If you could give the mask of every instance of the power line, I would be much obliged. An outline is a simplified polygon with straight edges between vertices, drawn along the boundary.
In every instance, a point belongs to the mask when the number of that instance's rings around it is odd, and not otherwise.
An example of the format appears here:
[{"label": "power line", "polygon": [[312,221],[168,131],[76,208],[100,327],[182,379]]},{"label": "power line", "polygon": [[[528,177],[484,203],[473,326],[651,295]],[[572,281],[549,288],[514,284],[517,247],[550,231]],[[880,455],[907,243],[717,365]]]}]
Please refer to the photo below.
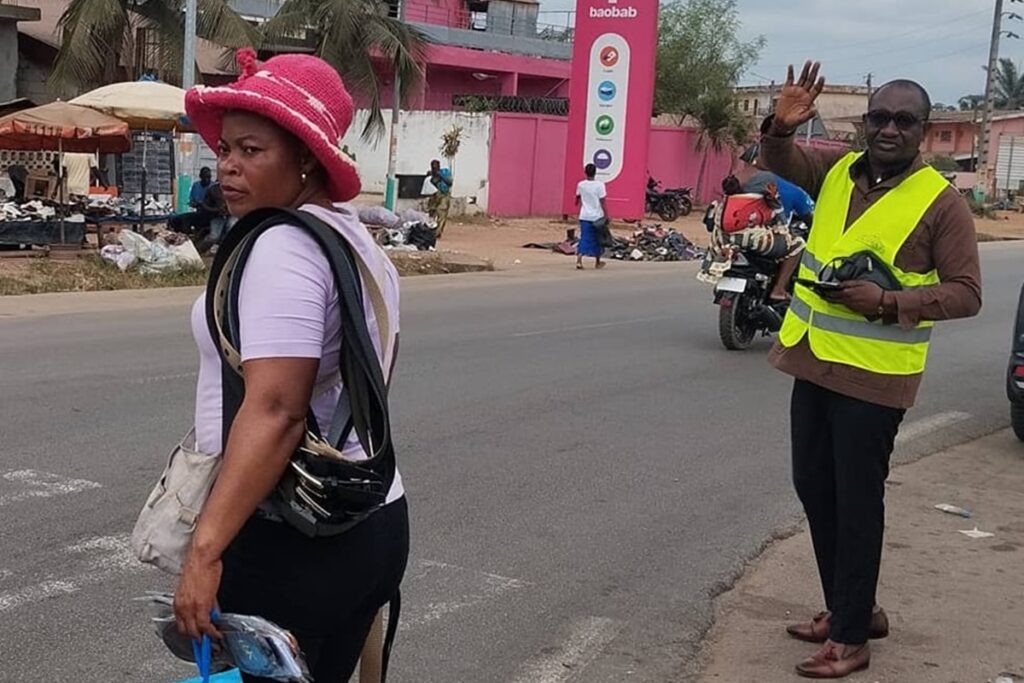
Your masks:
[{"label": "power line", "polygon": [[[867,50],[864,54],[843,56],[836,58],[827,58],[826,63],[830,65],[864,61],[866,59],[881,55],[893,54],[910,50],[918,50],[924,45],[929,45],[965,35],[964,29],[960,28],[951,33],[936,36],[923,40],[882,50]],[[759,64],[757,68],[769,70],[777,66],[780,70],[790,65],[775,65],[768,67]]]},{"label": "power line", "polygon": [[[987,15],[989,10],[982,10],[955,17],[931,24],[923,25],[903,32],[851,43],[839,44],[829,48],[832,50],[844,50],[871,44],[888,42],[894,39],[909,36],[924,31],[930,31],[941,26],[960,22],[965,19],[983,14]],[[961,25],[953,35],[961,34],[965,31]],[[780,66],[786,67],[788,63]]]},{"label": "power line", "polygon": [[[988,43],[976,43],[961,49],[924,59],[915,59],[911,66],[916,66],[920,64],[924,64],[943,60],[974,50],[979,50],[987,47]],[[845,72],[833,78],[834,81],[837,78],[841,80],[844,78],[859,78],[861,73]],[[872,67],[874,71],[885,70],[876,67]]]}]

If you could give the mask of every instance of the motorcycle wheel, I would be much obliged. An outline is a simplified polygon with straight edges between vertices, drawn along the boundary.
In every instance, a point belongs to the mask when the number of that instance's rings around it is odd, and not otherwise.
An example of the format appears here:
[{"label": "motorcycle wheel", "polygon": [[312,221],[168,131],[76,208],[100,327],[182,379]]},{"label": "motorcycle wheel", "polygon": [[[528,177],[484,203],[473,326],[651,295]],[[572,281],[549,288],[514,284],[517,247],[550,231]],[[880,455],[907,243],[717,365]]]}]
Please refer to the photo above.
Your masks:
[{"label": "motorcycle wheel", "polygon": [[719,333],[722,344],[727,350],[740,351],[749,348],[754,338],[756,331],[753,327],[744,317],[743,296],[736,298],[731,306],[719,306]]},{"label": "motorcycle wheel", "polygon": [[678,219],[681,212],[680,203],[673,197],[667,197],[658,202],[656,209],[660,219],[666,222],[673,222]]},{"label": "motorcycle wheel", "polygon": [[677,200],[680,207],[680,212],[681,216],[685,216],[689,215],[692,211],[693,207],[692,201],[687,197],[681,197]]},{"label": "motorcycle wheel", "polygon": [[1011,424],[1014,432],[1019,440],[1024,441],[1024,403],[1014,402],[1011,405]]}]

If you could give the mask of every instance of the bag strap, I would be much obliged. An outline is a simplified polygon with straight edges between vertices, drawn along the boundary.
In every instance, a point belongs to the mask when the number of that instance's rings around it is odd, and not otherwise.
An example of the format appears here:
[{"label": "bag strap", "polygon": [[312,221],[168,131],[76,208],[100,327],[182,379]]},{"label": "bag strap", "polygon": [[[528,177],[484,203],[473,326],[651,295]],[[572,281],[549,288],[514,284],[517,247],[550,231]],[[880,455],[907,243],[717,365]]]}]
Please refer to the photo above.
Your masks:
[{"label": "bag strap", "polygon": [[[238,311],[237,300],[242,268],[257,238],[267,229],[280,224],[297,225],[312,235],[328,258],[338,291],[342,323],[342,350],[339,366],[346,390],[332,421],[330,446],[337,449],[341,444],[336,438],[354,429],[371,460],[382,457],[394,463],[387,406],[387,389],[379,359],[370,339],[363,305],[361,279],[365,282],[377,319],[384,359],[396,352],[389,318],[380,287],[364,261],[354,255],[354,251],[338,232],[310,213],[283,209],[262,209],[247,215],[228,233],[214,261],[207,289],[207,320],[210,331],[221,352],[224,387],[224,442],[244,394],[240,354],[237,349]],[[311,410],[307,415],[307,429],[320,440],[319,430]],[[350,422],[351,428],[338,427]],[[350,417],[341,422],[346,411]]]}]

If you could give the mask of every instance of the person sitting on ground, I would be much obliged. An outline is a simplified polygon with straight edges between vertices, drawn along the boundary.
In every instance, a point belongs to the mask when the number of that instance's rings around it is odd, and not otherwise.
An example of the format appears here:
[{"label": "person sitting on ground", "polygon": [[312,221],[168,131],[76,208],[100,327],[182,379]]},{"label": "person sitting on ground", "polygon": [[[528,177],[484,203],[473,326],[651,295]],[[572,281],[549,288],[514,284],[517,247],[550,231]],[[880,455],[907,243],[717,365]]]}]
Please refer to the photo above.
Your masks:
[{"label": "person sitting on ground", "polygon": [[177,215],[168,220],[168,224],[171,229],[186,234],[192,234],[201,229],[209,228],[213,219],[220,214],[216,211],[211,211],[205,202],[206,196],[213,184],[211,168],[203,167],[200,171],[200,177],[198,181],[194,182],[190,191],[189,204],[193,211]]},{"label": "person sitting on ground", "polygon": [[231,220],[220,183],[219,182],[211,184],[206,192],[199,210],[211,215],[209,226],[201,229],[197,234],[197,249],[200,253],[204,253],[222,241]]}]

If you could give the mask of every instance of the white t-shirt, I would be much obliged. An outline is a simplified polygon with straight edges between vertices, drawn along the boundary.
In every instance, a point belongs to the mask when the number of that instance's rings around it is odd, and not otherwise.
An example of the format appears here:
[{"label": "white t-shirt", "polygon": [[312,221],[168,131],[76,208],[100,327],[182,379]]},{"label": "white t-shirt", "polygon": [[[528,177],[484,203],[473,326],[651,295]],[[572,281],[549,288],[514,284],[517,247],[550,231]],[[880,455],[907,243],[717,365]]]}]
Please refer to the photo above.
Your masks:
[{"label": "white t-shirt", "polygon": [[605,198],[607,193],[605,185],[603,182],[595,180],[584,180],[579,183],[577,189],[577,195],[581,201],[581,207],[579,217],[580,220],[589,221],[595,221],[604,217],[604,213],[601,206],[601,199]]}]

